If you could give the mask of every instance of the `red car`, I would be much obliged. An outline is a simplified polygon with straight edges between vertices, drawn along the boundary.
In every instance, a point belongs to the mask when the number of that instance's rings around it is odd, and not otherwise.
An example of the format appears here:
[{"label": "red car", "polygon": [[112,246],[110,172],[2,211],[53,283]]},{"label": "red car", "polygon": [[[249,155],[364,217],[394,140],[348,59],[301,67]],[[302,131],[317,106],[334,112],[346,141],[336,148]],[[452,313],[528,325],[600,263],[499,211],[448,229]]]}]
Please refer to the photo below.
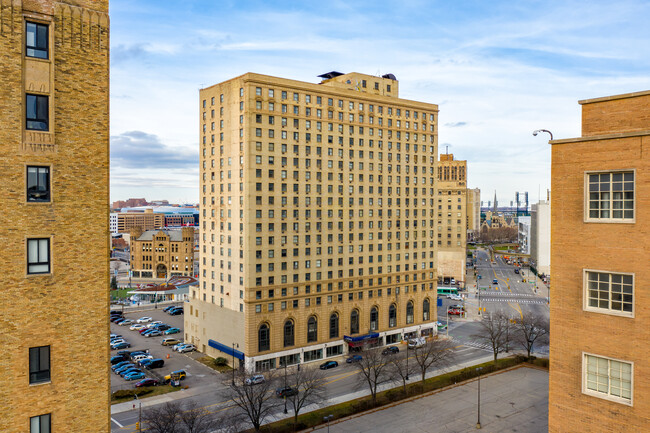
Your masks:
[{"label": "red car", "polygon": [[140,387],[149,386],[154,386],[158,385],[158,381],[154,379],[150,378],[146,378],[136,382],[135,386],[136,388]]},{"label": "red car", "polygon": [[455,308],[452,308],[448,309],[448,314],[451,315],[460,315],[462,314],[462,310]]}]

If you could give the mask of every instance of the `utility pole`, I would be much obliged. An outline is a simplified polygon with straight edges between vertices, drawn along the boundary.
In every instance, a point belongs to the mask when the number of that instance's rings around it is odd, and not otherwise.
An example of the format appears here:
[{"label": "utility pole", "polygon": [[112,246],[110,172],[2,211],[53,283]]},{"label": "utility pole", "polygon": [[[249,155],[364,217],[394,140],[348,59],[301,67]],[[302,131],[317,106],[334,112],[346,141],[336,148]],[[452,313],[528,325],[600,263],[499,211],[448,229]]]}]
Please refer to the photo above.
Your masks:
[{"label": "utility pole", "polygon": [[134,397],[137,402],[138,402],[139,406],[139,420],[137,424],[138,432],[141,433],[142,431],[142,409],[141,402],[138,397],[136,392],[135,394],[134,392]]},{"label": "utility pole", "polygon": [[284,414],[288,414],[287,405],[287,394],[286,396],[287,390],[287,362],[285,357],[284,368],[284,393],[283,398],[284,396]]},{"label": "utility pole", "polygon": [[480,416],[480,381],[481,377],[480,370],[482,369],[481,367],[475,369],[478,373],[478,394],[477,419],[476,429],[481,429]]}]

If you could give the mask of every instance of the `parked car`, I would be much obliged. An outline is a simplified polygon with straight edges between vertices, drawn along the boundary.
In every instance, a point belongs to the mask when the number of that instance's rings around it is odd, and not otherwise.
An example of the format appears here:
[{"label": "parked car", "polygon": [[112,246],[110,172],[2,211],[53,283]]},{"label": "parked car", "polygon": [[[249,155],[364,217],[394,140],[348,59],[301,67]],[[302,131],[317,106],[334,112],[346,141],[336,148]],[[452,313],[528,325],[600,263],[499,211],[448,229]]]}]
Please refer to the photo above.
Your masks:
[{"label": "parked car", "polygon": [[181,342],[172,347],[172,350],[177,351],[183,346],[187,345],[187,343]]},{"label": "parked car", "polygon": [[425,345],[427,340],[423,337],[417,337],[419,338],[410,339],[407,344],[409,349],[416,349],[421,347]]},{"label": "parked car", "polygon": [[390,355],[399,353],[399,348],[396,346],[391,346],[386,348],[382,351],[382,355]]},{"label": "parked car", "polygon": [[122,361],[115,364],[110,368],[114,371],[115,371],[120,368],[128,364],[130,364],[130,362],[125,360],[126,361]]},{"label": "parked car", "polygon": [[168,375],[164,376],[164,382],[167,383],[173,378],[176,379],[181,380],[185,379],[187,373],[183,370],[175,370],[177,371],[173,371]]},{"label": "parked car", "polygon": [[192,344],[186,344],[182,346],[178,349],[179,354],[180,353],[185,353],[194,351],[197,348]]},{"label": "parked car", "polygon": [[172,327],[168,325],[163,323],[164,324],[159,324],[152,328],[158,330],[162,332],[167,330],[171,328]]},{"label": "parked car", "polygon": [[299,391],[296,388],[288,387],[289,386],[285,387],[277,388],[275,392],[277,397],[281,398],[293,396],[298,394]]},{"label": "parked car", "polygon": [[126,319],[119,321],[117,324],[120,326],[124,326],[129,325],[133,323],[134,323],[134,321],[130,319]]},{"label": "parked car", "polygon": [[319,368],[322,370],[325,370],[337,367],[338,366],[338,362],[334,361],[328,361],[322,364],[321,364]]},{"label": "parked car", "polygon": [[142,358],[137,361],[138,364],[143,367],[148,368],[148,367],[152,361],[152,359],[150,358]]},{"label": "parked car", "polygon": [[454,294],[448,294],[447,297],[447,299],[449,299],[457,301],[462,301],[462,297],[460,295]]},{"label": "parked car", "polygon": [[138,331],[142,329],[146,328],[145,325],[141,324],[135,324],[129,327],[130,330],[138,330]]},{"label": "parked car", "polygon": [[167,312],[171,311],[170,310],[179,308],[181,308],[175,305],[171,305],[166,307],[161,311]]},{"label": "parked car", "polygon": [[124,361],[126,361],[127,358],[121,355],[114,355],[116,356],[112,356],[110,360],[112,366],[113,365],[114,365]]},{"label": "parked car", "polygon": [[151,329],[155,327],[156,325],[163,324],[163,322],[161,321],[153,321],[155,322],[151,322],[145,326],[147,326],[147,328]]},{"label": "parked car", "polygon": [[164,360],[159,358],[158,358],[151,360],[151,362],[147,364],[147,366],[146,367],[150,369],[158,368],[162,368],[164,365]]},{"label": "parked car", "polygon": [[144,378],[147,376],[142,372],[134,372],[124,376],[124,379],[129,381],[132,380],[139,380]]},{"label": "parked car", "polygon": [[180,315],[184,314],[184,310],[181,308],[182,309],[178,309],[170,310],[169,314],[172,315]]},{"label": "parked car", "polygon": [[118,316],[114,318],[116,319],[115,320],[111,319],[112,322],[118,325],[123,321],[126,320],[125,318]]},{"label": "parked car", "polygon": [[130,359],[134,359],[136,356],[145,354],[146,356],[147,352],[143,351],[133,351],[129,353],[129,355]]},{"label": "parked car", "polygon": [[145,316],[146,317],[142,317],[138,319],[137,318],[137,323],[141,324],[145,323],[152,322],[153,319],[151,317]]},{"label": "parked car", "polygon": [[172,327],[164,331],[164,334],[167,335],[178,333],[182,332],[181,331],[180,329],[175,327]]},{"label": "parked car", "polygon": [[346,363],[353,363],[361,361],[363,359],[361,355],[356,354],[356,355],[349,356],[346,360]]},{"label": "parked car", "polygon": [[156,379],[150,378],[146,378],[136,382],[135,387],[137,388],[147,386],[154,386],[158,385],[158,381]]},{"label": "parked car", "polygon": [[181,342],[175,338],[164,338],[161,343],[161,345],[166,346],[172,346],[177,344]]},{"label": "parked car", "polygon": [[255,375],[248,378],[245,381],[245,385],[253,385],[260,384],[265,382],[265,377],[262,375]]},{"label": "parked car", "polygon": [[117,337],[121,337],[123,336],[119,334],[115,334],[111,333],[109,336],[110,339],[117,338]]},{"label": "parked car", "polygon": [[112,346],[113,351],[114,350],[123,349],[130,347],[130,344],[127,342],[122,342]]},{"label": "parked car", "polygon": [[161,336],[162,334],[162,332],[158,330],[150,330],[150,331],[144,334],[142,334],[146,337],[150,337]]},{"label": "parked car", "polygon": [[138,361],[144,359],[153,359],[153,356],[145,354],[139,354],[135,356],[132,359],[137,362]]},{"label": "parked car", "polygon": [[113,371],[117,374],[119,374],[129,368],[134,367],[134,364],[130,363],[132,362],[128,362]]},{"label": "parked car", "polygon": [[127,369],[119,373],[121,375],[119,376],[125,377],[132,373],[137,372],[142,372],[137,366],[133,366],[133,367]]},{"label": "parked car", "polygon": [[120,310],[110,310],[110,314],[111,316],[116,315],[122,316],[123,314],[124,313]]},{"label": "parked car", "polygon": [[121,320],[124,318],[120,315],[114,315],[110,316],[110,322],[118,322],[116,321]]}]

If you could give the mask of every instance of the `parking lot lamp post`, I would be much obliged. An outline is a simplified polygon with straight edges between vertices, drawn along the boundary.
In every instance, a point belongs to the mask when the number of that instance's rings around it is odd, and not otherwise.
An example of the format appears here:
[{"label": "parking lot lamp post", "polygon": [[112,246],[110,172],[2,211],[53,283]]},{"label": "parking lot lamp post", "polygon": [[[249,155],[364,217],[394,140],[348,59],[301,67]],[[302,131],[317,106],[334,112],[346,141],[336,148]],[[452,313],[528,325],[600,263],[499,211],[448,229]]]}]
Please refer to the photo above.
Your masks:
[{"label": "parking lot lamp post", "polygon": [[327,423],[327,432],[329,433],[329,427],[330,421],[333,417],[333,415],[328,415],[323,418]]},{"label": "parking lot lamp post", "polygon": [[232,386],[235,386],[235,344],[233,341],[232,346],[232,355],[233,359],[232,372]]},{"label": "parking lot lamp post", "polygon": [[481,377],[480,373],[481,367],[475,369],[478,373],[478,398],[477,417],[477,422],[476,427],[477,429],[481,429],[480,416],[480,381]]}]

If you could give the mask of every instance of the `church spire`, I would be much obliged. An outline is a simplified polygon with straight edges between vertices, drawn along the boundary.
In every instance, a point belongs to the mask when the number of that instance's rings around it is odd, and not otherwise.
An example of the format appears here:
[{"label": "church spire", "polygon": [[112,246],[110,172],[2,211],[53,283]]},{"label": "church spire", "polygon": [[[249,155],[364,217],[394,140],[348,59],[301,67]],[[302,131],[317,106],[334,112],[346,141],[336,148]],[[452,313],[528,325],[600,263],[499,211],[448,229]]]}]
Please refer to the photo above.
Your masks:
[{"label": "church spire", "polygon": [[496,191],[495,189],[494,202],[494,209],[493,207],[494,212],[497,212],[497,208],[498,204],[497,203],[497,198]]}]

